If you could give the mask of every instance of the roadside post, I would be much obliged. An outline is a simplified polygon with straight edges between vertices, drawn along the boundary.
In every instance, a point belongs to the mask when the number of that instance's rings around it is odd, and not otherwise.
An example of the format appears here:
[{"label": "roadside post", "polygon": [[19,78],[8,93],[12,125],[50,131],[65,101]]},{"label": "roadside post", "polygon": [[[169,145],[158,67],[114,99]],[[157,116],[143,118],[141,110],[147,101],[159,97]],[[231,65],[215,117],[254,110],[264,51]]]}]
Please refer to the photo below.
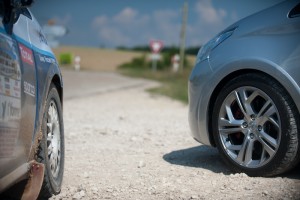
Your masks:
[{"label": "roadside post", "polygon": [[76,71],[80,71],[80,63],[81,59],[80,56],[75,56],[74,62],[75,60],[75,66],[74,66]]},{"label": "roadside post", "polygon": [[176,55],[173,55],[171,59],[172,67],[172,71],[175,73],[177,73],[179,69],[180,56],[178,54],[174,54]]},{"label": "roadside post", "polygon": [[151,40],[150,43],[150,48],[152,52],[150,57],[152,61],[152,71],[157,71],[157,61],[160,60],[161,56],[160,54],[159,54],[163,47],[163,42],[159,40]]}]

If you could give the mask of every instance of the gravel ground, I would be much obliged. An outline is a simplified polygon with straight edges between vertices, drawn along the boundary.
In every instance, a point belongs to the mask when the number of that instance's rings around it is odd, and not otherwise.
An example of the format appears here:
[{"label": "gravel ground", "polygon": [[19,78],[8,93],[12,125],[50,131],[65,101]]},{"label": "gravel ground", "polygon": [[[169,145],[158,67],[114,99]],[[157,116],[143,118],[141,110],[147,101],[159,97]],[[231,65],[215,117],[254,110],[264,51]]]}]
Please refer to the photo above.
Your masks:
[{"label": "gravel ground", "polygon": [[187,106],[165,97],[151,95],[144,91],[145,83],[142,87],[127,88],[120,90],[115,90],[82,98],[67,99],[64,104],[65,142],[66,148],[64,181],[61,193],[51,199],[164,199],[294,199],[300,199],[300,190],[299,169],[283,176],[271,178],[251,178],[244,174],[233,174],[221,161],[216,149],[201,145],[194,141],[189,134],[189,128],[187,118]]}]

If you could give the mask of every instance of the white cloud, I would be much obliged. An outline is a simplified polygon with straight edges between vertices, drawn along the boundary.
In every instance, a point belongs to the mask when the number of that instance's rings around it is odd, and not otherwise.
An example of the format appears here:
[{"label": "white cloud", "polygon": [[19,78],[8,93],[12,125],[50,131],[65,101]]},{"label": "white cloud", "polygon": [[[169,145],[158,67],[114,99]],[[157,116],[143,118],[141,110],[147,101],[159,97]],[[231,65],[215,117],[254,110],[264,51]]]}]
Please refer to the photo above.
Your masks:
[{"label": "white cloud", "polygon": [[107,24],[109,20],[107,16],[103,15],[105,16],[99,16],[95,18],[94,19],[92,22],[92,26],[95,28],[103,26]]},{"label": "white cloud", "polygon": [[127,7],[123,9],[120,13],[115,16],[114,16],[113,20],[118,23],[123,24],[128,24],[135,20],[138,14],[139,13],[135,10],[129,7]]},{"label": "white cloud", "polygon": [[[148,44],[151,39],[158,39],[164,41],[165,45],[177,45],[179,44],[182,15],[181,10],[167,9],[156,10],[151,13],[142,13],[137,10],[130,7],[126,7],[114,15],[110,16],[103,15],[95,17],[91,25],[96,32],[98,43],[104,44],[109,47],[122,46],[133,46],[137,45]],[[228,25],[230,25],[225,23],[227,18],[228,19],[236,18],[236,13],[228,13],[223,9],[215,8],[210,0],[203,0],[195,2],[194,7],[189,7],[189,17],[193,17],[197,19],[188,19],[187,30],[187,46],[194,46],[203,44]]]},{"label": "white cloud", "polygon": [[162,40],[168,45],[178,44],[179,38],[180,24],[181,22],[180,17],[180,13],[175,10],[158,10],[153,13],[153,21],[154,25],[153,25],[157,32],[157,37]]},{"label": "white cloud", "polygon": [[211,0],[202,0],[196,2],[195,7],[191,10],[197,18],[196,22],[193,24],[188,26],[187,31],[187,36],[189,39],[188,45],[199,45],[203,44],[213,37],[229,25],[231,25],[227,23],[230,22],[236,21],[235,18],[237,18],[236,13],[229,13],[225,10],[221,8],[217,8],[217,7],[213,5]]},{"label": "white cloud", "polygon": [[107,44],[107,46],[115,46],[126,45],[131,46],[144,44],[148,44],[151,39],[159,39],[164,41],[168,44],[177,44],[179,39],[180,22],[180,13],[173,10],[157,10],[150,14],[146,14],[140,13],[136,10],[129,7],[125,8],[115,15],[109,18],[106,16],[99,16],[95,17],[91,25],[96,32],[99,40]]},{"label": "white cloud", "polygon": [[159,21],[161,20],[165,21],[169,21],[177,17],[178,17],[179,13],[174,10],[156,10],[158,11],[154,11],[153,15],[156,20]]},{"label": "white cloud", "polygon": [[223,9],[219,9],[218,11],[221,17],[223,18],[227,16],[227,12]]},{"label": "white cloud", "polygon": [[106,27],[104,28],[99,30],[98,35],[103,41],[109,41],[112,46],[117,46],[125,44],[128,44],[130,41],[130,37],[127,36],[123,34],[122,33],[121,31],[115,28],[111,27]]},{"label": "white cloud", "polygon": [[71,14],[66,14],[62,17],[55,16],[54,19],[53,19],[56,24],[62,25],[66,25],[71,22],[72,18]]},{"label": "white cloud", "polygon": [[196,3],[195,9],[198,14],[200,18],[204,22],[208,24],[221,24],[222,22],[222,18],[226,17],[227,15],[226,11],[222,9],[218,9],[214,8],[211,2],[211,0],[201,0]]}]

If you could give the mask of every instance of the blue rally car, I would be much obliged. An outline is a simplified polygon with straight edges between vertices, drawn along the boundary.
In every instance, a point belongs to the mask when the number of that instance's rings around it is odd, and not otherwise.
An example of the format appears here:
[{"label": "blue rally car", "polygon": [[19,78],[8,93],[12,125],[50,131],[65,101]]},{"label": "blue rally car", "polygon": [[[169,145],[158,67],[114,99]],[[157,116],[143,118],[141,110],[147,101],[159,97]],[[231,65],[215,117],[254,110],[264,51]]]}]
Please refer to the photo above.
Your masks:
[{"label": "blue rally car", "polygon": [[14,192],[11,188],[21,182],[25,182],[25,185],[21,191],[21,197],[30,199],[43,198],[47,198],[60,192],[64,168],[64,134],[62,110],[63,90],[63,86],[61,74],[59,67],[53,53],[48,45],[40,26],[37,21],[27,7],[32,4],[32,0],[0,0],[0,196],[7,193],[10,190]]}]

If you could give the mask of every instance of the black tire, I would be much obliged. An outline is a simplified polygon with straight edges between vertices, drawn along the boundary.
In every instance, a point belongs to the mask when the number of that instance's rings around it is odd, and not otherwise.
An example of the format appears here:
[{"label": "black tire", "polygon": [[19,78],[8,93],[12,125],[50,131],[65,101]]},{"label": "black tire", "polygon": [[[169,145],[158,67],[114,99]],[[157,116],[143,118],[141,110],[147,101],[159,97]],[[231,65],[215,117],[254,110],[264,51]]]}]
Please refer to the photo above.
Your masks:
[{"label": "black tire", "polygon": [[[53,195],[60,193],[63,178],[64,168],[64,131],[62,111],[61,105],[61,101],[57,90],[54,84],[51,84],[47,98],[45,104],[43,119],[41,129],[43,136],[40,142],[36,157],[38,162],[43,163],[45,167],[44,181],[38,199],[47,199]],[[48,155],[50,151],[51,147],[53,147],[52,154]],[[55,109],[57,113],[57,120],[55,120],[55,114]],[[50,134],[52,139],[47,139]],[[54,160],[56,162],[50,162]],[[49,129],[51,125],[51,130]]]},{"label": "black tire", "polygon": [[[291,98],[279,83],[264,74],[252,73],[239,76],[229,81],[220,92],[215,102],[212,117],[212,123],[214,138],[218,149],[223,160],[233,171],[246,173],[250,176],[272,176],[280,174],[287,171],[295,166],[299,161],[300,154],[299,145],[299,113]],[[229,120],[232,124],[228,124]],[[237,124],[241,124],[240,128]],[[267,133],[268,137],[264,137]],[[240,100],[247,99],[244,101]]]}]

